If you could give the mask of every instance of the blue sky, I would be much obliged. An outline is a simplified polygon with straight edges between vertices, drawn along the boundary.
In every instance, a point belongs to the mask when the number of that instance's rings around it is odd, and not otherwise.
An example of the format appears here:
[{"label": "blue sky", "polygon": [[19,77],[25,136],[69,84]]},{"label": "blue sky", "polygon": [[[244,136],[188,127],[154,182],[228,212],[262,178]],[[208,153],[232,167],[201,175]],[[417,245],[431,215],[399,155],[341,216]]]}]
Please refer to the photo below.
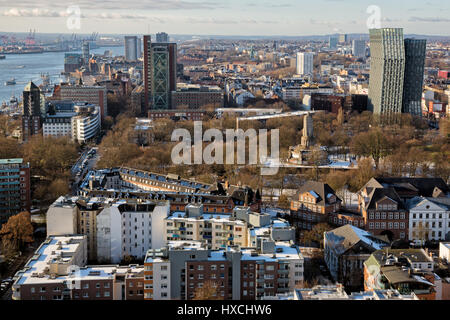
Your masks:
[{"label": "blue sky", "polygon": [[[336,33],[367,33],[367,22],[369,15],[366,11],[370,5],[377,5],[381,11],[381,27],[403,27],[406,33],[412,33],[434,35],[450,35],[450,0],[444,0],[278,0],[274,1],[258,0],[109,0],[102,1],[96,0],[53,1],[48,0],[0,0],[0,31],[19,32],[35,29],[39,32],[88,33],[95,31],[102,33],[125,33],[134,34],[153,33],[164,31],[170,34],[260,35],[312,35]],[[68,29],[67,20],[73,17],[74,11],[67,12],[68,6],[78,6],[81,12],[80,29]]]}]

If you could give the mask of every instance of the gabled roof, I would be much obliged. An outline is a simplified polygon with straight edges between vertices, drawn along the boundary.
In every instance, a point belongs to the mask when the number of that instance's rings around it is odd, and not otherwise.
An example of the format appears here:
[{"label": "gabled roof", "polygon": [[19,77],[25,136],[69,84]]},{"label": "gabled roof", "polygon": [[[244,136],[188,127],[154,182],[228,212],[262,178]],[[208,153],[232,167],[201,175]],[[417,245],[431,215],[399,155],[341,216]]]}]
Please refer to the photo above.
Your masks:
[{"label": "gabled roof", "polygon": [[405,208],[403,203],[394,188],[373,188],[368,196],[369,197],[369,201],[367,201],[366,206],[366,210],[371,209],[376,209],[376,203],[381,200],[385,199],[386,197],[396,202],[397,202],[398,206],[399,209],[403,209]]},{"label": "gabled roof", "polygon": [[439,178],[421,178],[399,177],[382,177],[371,179],[371,185],[375,185],[375,182],[384,187],[390,187],[394,188],[398,192],[415,192],[418,196],[431,197],[436,187],[440,189],[442,192],[447,193],[450,191],[449,186],[445,183],[443,179]]},{"label": "gabled roof", "polygon": [[334,240],[338,240],[339,244],[337,250],[341,254],[348,250],[357,244],[363,242],[366,248],[372,252],[378,250],[380,250],[384,247],[388,245],[388,243],[381,239],[364,230],[358,228],[349,224],[343,226],[330,231],[326,233],[326,237],[332,241],[334,235]]},{"label": "gabled roof", "polygon": [[312,190],[318,197],[317,204],[319,205],[323,205],[330,204],[329,199],[329,194],[331,194],[336,197],[336,201],[341,203],[341,198],[337,197],[335,192],[328,184],[321,182],[312,181],[308,181],[301,187],[300,188],[296,195],[297,197],[301,194],[308,192],[310,194]]}]

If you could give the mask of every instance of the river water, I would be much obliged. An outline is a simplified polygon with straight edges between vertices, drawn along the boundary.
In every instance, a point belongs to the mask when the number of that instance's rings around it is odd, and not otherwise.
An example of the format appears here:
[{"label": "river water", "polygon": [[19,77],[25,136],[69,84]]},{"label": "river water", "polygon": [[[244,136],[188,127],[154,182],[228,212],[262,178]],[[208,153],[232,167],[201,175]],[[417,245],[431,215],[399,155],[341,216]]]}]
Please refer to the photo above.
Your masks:
[{"label": "river water", "polygon": [[[64,79],[60,74],[64,69],[64,52],[46,52],[48,53],[26,54],[6,54],[6,59],[0,59],[0,106],[3,101],[9,101],[13,95],[21,100],[23,88],[31,80],[37,85],[42,84],[41,74],[48,73],[52,83],[58,83]],[[102,54],[107,50],[112,51],[113,56],[124,55],[124,47],[103,47],[96,49],[92,49],[90,53]],[[16,85],[5,85],[5,82],[13,78],[16,80]]]}]

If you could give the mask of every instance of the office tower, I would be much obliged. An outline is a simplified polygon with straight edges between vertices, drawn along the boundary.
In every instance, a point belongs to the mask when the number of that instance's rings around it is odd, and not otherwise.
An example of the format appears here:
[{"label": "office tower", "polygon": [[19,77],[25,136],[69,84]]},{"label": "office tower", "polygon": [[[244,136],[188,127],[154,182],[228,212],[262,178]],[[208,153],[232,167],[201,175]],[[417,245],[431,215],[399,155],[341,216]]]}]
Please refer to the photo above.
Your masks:
[{"label": "office tower", "polygon": [[138,57],[138,44],[137,37],[135,36],[125,36],[125,60],[128,61],[137,61]]},{"label": "office tower", "polygon": [[137,37],[137,58],[139,59],[142,55],[142,39],[139,37]]},{"label": "office tower", "polygon": [[156,42],[159,43],[165,43],[169,42],[169,37],[167,33],[163,32],[159,33],[157,33],[156,36]]},{"label": "office tower", "polygon": [[144,37],[144,83],[146,110],[147,112],[149,108],[154,109],[171,109],[171,92],[176,90],[176,78],[177,50],[177,45],[174,43],[152,43],[149,34]]},{"label": "office tower", "polygon": [[381,29],[370,29],[370,36],[371,61],[370,72],[368,110],[376,114],[390,115],[402,112],[402,104],[405,64],[405,55],[403,35],[403,29],[399,28],[385,28]]},{"label": "office tower", "polygon": [[298,53],[297,54],[297,63],[296,67],[297,71],[296,70],[297,74],[302,75],[311,75],[313,72],[313,58],[314,54],[309,52],[300,52]]},{"label": "office tower", "polygon": [[397,28],[386,28],[382,29],[370,29],[371,65],[369,89],[368,110],[376,114],[381,114],[389,116],[397,113],[410,113],[417,116],[421,116],[421,101],[426,45],[426,40],[403,39],[403,29]]},{"label": "office tower", "polygon": [[402,113],[409,113],[416,116],[421,116],[422,114],[421,105],[425,63],[426,51],[426,40],[410,39],[405,39],[405,69]]},{"label": "office tower", "polygon": [[337,47],[338,42],[338,38],[336,36],[332,36],[330,37],[329,38],[329,48],[332,49],[336,49]]},{"label": "office tower", "polygon": [[60,100],[67,100],[75,102],[86,102],[100,107],[100,111],[101,119],[103,119],[107,116],[108,112],[107,105],[107,90],[105,86],[94,86],[76,85],[72,85],[62,84],[58,90],[54,97]]},{"label": "office tower", "polygon": [[83,65],[86,66],[89,64],[90,52],[89,53],[90,47],[90,45],[88,41],[84,41],[82,45],[82,53]]},{"label": "office tower", "polygon": [[31,204],[30,177],[30,167],[29,163],[24,163],[22,159],[0,159],[0,182],[2,186],[0,189],[0,228],[3,223],[6,223],[9,217],[22,211],[30,211]]},{"label": "office tower", "polygon": [[353,56],[362,58],[366,57],[366,45],[365,40],[353,40],[352,51]]},{"label": "office tower", "polygon": [[21,121],[22,119],[22,140],[26,141],[33,135],[37,134],[41,128],[41,113],[42,99],[40,90],[33,82],[29,82],[25,87],[23,93],[23,107]]}]

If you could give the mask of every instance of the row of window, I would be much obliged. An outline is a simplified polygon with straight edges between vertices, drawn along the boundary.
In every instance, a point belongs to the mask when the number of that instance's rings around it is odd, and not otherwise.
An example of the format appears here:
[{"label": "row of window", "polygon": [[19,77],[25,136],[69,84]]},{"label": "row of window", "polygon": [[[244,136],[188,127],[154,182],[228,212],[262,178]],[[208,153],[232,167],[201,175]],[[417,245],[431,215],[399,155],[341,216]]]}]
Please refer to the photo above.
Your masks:
[{"label": "row of window", "polygon": [[402,220],[406,219],[406,215],[403,211],[403,213],[395,213],[389,212],[391,213],[381,212],[370,212],[369,215],[369,219],[374,220],[372,219],[381,220],[387,220],[385,219],[392,220]]},{"label": "row of window", "polygon": [[395,223],[389,222],[390,223],[382,222],[375,222],[377,223],[370,222],[369,225],[369,229],[386,229],[386,224],[388,229],[405,229],[405,223],[403,222],[400,223],[396,222]]}]

